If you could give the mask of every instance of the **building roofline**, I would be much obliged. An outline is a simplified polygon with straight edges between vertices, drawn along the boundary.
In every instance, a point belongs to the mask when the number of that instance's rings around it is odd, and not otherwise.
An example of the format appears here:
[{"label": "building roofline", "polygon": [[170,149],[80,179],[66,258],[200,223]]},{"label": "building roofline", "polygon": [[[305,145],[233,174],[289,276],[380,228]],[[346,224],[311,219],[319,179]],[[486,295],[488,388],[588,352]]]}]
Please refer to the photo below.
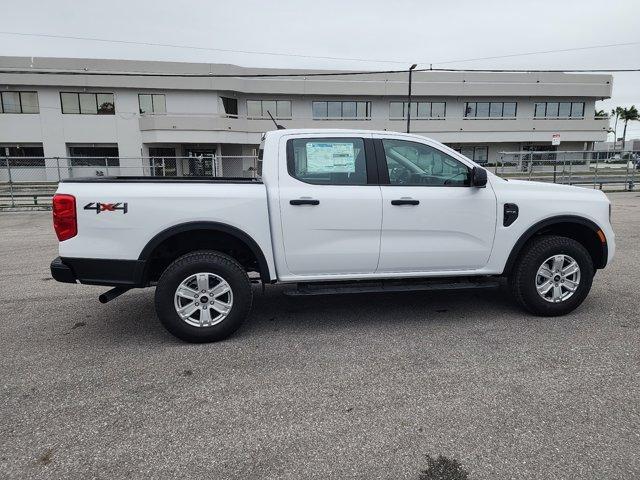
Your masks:
[{"label": "building roofline", "polygon": [[[6,71],[15,70],[21,73],[0,73],[0,85],[26,85],[75,86],[96,87],[234,91],[248,93],[258,93],[316,95],[406,96],[407,75],[400,73],[380,73],[358,76],[249,78],[231,77],[221,78],[214,75],[278,75],[312,73],[337,73],[348,72],[342,70],[252,68],[226,64],[104,59],[42,57],[22,57],[0,56],[0,70]],[[463,72],[417,71],[413,75],[414,95],[419,96],[537,96],[611,98],[612,75],[550,72]],[[202,77],[123,76],[113,75],[118,74],[203,75]],[[42,71],[69,71],[71,74],[47,74]]]}]

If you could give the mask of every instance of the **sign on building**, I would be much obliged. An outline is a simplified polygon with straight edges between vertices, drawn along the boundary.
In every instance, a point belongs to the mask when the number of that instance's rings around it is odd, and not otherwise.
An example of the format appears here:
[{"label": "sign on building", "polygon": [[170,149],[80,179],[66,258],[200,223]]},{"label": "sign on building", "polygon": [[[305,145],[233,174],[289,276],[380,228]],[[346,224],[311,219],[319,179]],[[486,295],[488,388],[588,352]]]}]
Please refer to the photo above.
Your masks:
[{"label": "sign on building", "polygon": [[552,140],[551,142],[553,146],[557,146],[560,145],[561,139],[561,137],[559,133],[556,133],[552,134]]}]

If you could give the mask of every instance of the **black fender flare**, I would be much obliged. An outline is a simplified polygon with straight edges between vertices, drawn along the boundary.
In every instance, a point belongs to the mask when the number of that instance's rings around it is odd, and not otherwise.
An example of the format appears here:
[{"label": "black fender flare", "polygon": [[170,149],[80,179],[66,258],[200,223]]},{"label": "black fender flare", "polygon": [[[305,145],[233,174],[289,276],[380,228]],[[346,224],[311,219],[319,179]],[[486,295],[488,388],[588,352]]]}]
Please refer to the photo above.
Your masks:
[{"label": "black fender flare", "polygon": [[[139,261],[144,262],[146,264],[152,252],[163,242],[174,235],[190,231],[203,230],[224,233],[233,236],[248,246],[257,259],[261,280],[265,283],[271,283],[269,267],[262,249],[252,237],[240,229],[224,223],[209,221],[196,221],[192,222],[187,222],[175,225],[168,228],[155,235],[145,246],[139,256]],[[146,281],[147,275],[147,268],[145,267],[143,277]]]},{"label": "black fender flare", "polygon": [[[592,230],[594,234],[599,236],[598,232],[602,229],[594,222],[583,217],[572,215],[562,215],[548,218],[536,223],[527,229],[520,237],[514,245],[508,258],[503,271],[505,275],[509,274],[515,263],[522,249],[528,240],[541,230],[554,224],[567,223],[572,223],[585,226]],[[606,241],[602,243],[602,261],[600,265],[593,265],[597,268],[604,268],[607,262],[608,256],[608,247]]]}]

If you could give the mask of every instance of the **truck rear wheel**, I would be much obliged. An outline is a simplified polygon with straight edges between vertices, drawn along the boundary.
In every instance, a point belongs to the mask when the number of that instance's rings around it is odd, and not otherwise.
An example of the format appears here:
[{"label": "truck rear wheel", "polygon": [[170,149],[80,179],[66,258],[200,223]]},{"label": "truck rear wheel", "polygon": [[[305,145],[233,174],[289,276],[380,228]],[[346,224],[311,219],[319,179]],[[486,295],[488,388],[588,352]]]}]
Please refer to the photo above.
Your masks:
[{"label": "truck rear wheel", "polygon": [[587,250],[578,242],[569,238],[557,236],[542,236],[533,240],[525,247],[518,260],[509,279],[512,292],[516,300],[527,310],[535,315],[546,316],[559,316],[571,312],[583,302],[590,290],[594,274],[593,262]]},{"label": "truck rear wheel", "polygon": [[162,275],[156,288],[155,297],[156,312],[161,322],[168,331],[177,337],[188,342],[198,343],[222,340],[236,331],[249,314],[252,302],[252,290],[250,281],[243,267],[235,260],[227,255],[212,251],[197,251],[182,256],[169,265]]}]

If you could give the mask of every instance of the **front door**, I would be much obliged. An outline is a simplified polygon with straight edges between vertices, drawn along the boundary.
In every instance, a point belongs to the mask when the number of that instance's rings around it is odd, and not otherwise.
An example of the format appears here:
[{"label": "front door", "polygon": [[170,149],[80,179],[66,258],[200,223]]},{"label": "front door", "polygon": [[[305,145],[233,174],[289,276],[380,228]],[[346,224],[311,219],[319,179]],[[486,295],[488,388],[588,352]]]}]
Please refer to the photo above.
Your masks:
[{"label": "front door", "polygon": [[470,186],[471,168],[458,159],[429,144],[390,138],[376,139],[376,151],[386,165],[382,170],[385,179],[381,179],[382,186],[383,218],[380,259],[377,272],[431,272],[453,270],[478,270],[487,264],[490,255],[496,226],[496,197],[489,183],[484,189]]},{"label": "front door", "polygon": [[287,162],[280,170],[279,185],[282,234],[286,265],[289,273],[295,276],[313,276],[351,274],[370,274],[375,271],[379,255],[382,212],[380,187],[376,183],[377,172],[371,138],[338,135],[330,138],[314,136],[287,139],[286,147]]}]

